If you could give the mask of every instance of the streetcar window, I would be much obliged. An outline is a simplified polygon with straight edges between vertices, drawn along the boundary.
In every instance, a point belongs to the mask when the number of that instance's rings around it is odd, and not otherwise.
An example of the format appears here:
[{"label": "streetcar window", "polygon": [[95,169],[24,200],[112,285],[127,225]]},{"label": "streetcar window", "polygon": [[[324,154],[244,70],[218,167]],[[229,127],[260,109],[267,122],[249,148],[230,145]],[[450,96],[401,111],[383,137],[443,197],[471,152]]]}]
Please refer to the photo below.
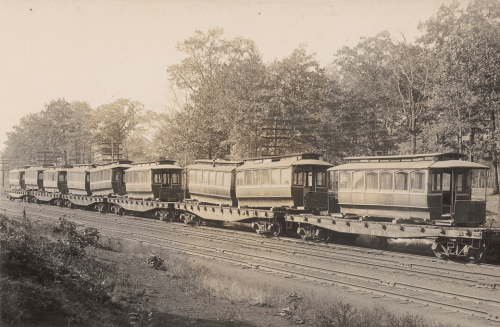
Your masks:
[{"label": "streetcar window", "polygon": [[253,172],[253,185],[260,185],[261,183],[261,171],[259,170],[257,170]]},{"label": "streetcar window", "polygon": [[192,170],[190,170],[189,173],[189,183],[192,184],[197,184],[196,177],[196,171]]},{"label": "streetcar window", "polygon": [[398,190],[408,190],[408,173],[404,172],[396,172],[395,175],[395,189]]},{"label": "streetcar window", "polygon": [[178,173],[172,173],[172,184],[180,184],[180,174]]},{"label": "streetcar window", "polygon": [[442,190],[442,173],[433,173],[432,176],[431,184],[431,188],[432,192],[441,192]]},{"label": "streetcar window", "polygon": [[316,183],[318,188],[319,187],[325,187],[326,185],[326,173],[324,172],[317,172]]},{"label": "streetcar window", "polygon": [[154,176],[153,181],[154,184],[159,184],[160,182],[160,174],[155,173],[153,176]]},{"label": "streetcar window", "polygon": [[450,187],[451,175],[447,173],[443,173],[442,186],[442,190],[445,191],[450,191]]},{"label": "streetcar window", "polygon": [[412,172],[410,173],[411,179],[411,191],[414,192],[425,192],[425,172]]},{"label": "streetcar window", "polygon": [[306,173],[307,178],[306,179],[306,186],[312,187],[313,185],[313,173],[311,172],[307,172],[309,173]]},{"label": "streetcar window", "polygon": [[59,182],[64,182],[65,180],[65,175],[61,174],[59,174]]},{"label": "streetcar window", "polygon": [[209,174],[209,183],[211,186],[215,186],[216,184],[216,173],[215,171],[211,171]]},{"label": "streetcar window", "polygon": [[90,181],[90,174],[86,175],[86,182],[89,183]]},{"label": "streetcar window", "polygon": [[353,189],[355,189],[360,190],[365,188],[364,183],[364,172],[360,171],[353,173]]},{"label": "streetcar window", "polygon": [[117,171],[115,173],[115,181],[120,182],[122,181],[122,176],[121,172]]},{"label": "streetcar window", "polygon": [[466,193],[468,192],[469,182],[469,177],[468,179],[469,174],[458,174],[456,178],[456,189],[457,193]]},{"label": "streetcar window", "polygon": [[244,184],[244,172],[241,171],[236,173],[236,182],[237,186],[243,186]]},{"label": "streetcar window", "polygon": [[262,185],[267,185],[271,184],[271,171],[269,170],[262,170]]},{"label": "streetcar window", "polygon": [[203,175],[202,177],[203,172],[201,171],[196,171],[196,184],[201,185],[202,185],[202,183]]},{"label": "streetcar window", "polygon": [[294,172],[293,175],[293,185],[296,186],[303,186],[304,181],[303,172]]},{"label": "streetcar window", "polygon": [[203,177],[202,184],[204,185],[208,185],[209,183],[209,173],[211,172],[207,171],[203,171]]},{"label": "streetcar window", "polygon": [[280,184],[280,169],[272,169],[271,172],[271,184],[276,185],[276,184]]},{"label": "streetcar window", "polygon": [[169,175],[165,173],[162,175],[163,179],[162,177],[162,182],[163,186],[169,186]]},{"label": "streetcar window", "polygon": [[392,190],[393,188],[393,173],[391,172],[381,172],[380,175],[380,189],[383,190]]},{"label": "streetcar window", "polygon": [[245,171],[245,185],[252,185],[252,177],[253,179],[252,171]]},{"label": "streetcar window", "polygon": [[216,186],[218,186],[222,187],[223,185],[223,179],[224,175],[223,172],[217,172],[216,175]]},{"label": "streetcar window", "polygon": [[351,173],[349,172],[340,172],[339,175],[339,189],[351,189]]},{"label": "streetcar window", "polygon": [[290,184],[290,170],[288,169],[281,169],[281,184]]},{"label": "streetcar window", "polygon": [[223,176],[223,186],[229,188],[231,187],[231,183],[232,175],[231,173],[224,173]]},{"label": "streetcar window", "polygon": [[374,190],[378,190],[378,173],[376,172],[367,172],[366,175],[366,189]]},{"label": "streetcar window", "polygon": [[337,175],[337,171],[329,171],[328,185],[328,189],[332,191],[337,191],[339,186],[338,185]]}]

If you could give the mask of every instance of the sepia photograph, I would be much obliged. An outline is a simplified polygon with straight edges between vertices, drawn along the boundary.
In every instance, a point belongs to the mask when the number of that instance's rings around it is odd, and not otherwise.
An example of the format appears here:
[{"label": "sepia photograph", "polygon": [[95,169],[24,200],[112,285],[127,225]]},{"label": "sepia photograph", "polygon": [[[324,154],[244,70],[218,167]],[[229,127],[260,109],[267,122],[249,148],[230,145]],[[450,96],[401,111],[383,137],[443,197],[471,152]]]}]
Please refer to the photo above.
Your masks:
[{"label": "sepia photograph", "polygon": [[0,0],[0,326],[33,327],[263,327],[267,326],[360,327],[497,327],[500,323],[500,207],[499,182],[500,136],[500,0],[67,0]]}]

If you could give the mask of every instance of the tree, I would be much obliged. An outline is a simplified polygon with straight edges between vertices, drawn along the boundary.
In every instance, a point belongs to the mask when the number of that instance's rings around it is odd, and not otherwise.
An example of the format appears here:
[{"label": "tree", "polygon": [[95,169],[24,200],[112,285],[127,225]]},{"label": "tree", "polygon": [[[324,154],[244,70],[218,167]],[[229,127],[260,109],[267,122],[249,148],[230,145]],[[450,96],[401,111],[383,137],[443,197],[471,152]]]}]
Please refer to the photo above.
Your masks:
[{"label": "tree", "polygon": [[463,149],[462,136],[468,134],[468,151],[472,160],[475,155],[493,162],[495,173],[494,193],[498,193],[498,163],[499,141],[498,130],[499,104],[500,50],[500,2],[495,0],[477,0],[470,3],[465,10],[460,10],[457,1],[448,7],[442,6],[437,14],[420,26],[426,32],[420,41],[432,52],[438,63],[437,76],[439,83],[434,92],[435,99],[454,99],[446,102],[437,100],[441,107],[442,111],[447,113],[444,117],[456,116],[454,120],[459,127],[458,134],[459,150]]},{"label": "tree", "polygon": [[144,109],[144,105],[142,103],[121,98],[112,103],[99,106],[93,113],[92,123],[94,140],[100,143],[122,144],[124,148],[125,153],[127,153],[127,138],[140,122],[141,115]]}]

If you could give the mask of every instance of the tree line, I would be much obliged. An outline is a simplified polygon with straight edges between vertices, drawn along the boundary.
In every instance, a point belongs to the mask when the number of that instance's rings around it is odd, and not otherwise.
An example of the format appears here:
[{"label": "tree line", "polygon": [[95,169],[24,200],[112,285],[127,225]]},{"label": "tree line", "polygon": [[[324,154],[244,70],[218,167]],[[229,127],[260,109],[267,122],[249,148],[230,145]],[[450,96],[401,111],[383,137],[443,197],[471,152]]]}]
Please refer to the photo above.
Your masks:
[{"label": "tree line", "polygon": [[487,162],[494,168],[494,190],[498,193],[498,155],[500,144],[498,135],[500,56],[500,2],[496,0],[475,0],[462,9],[457,2],[440,8],[432,17],[418,26],[422,35],[413,43],[407,42],[402,34],[396,38],[387,32],[363,38],[356,46],[340,48],[326,67],[322,67],[305,45],[299,45],[288,57],[265,64],[255,42],[246,38],[225,39],[222,29],[215,28],[206,32],[196,31],[193,36],[179,43],[176,48],[186,56],[184,60],[167,68],[171,88],[172,100],[161,113],[148,111],[140,103],[124,99],[93,109],[85,102],[68,103],[63,99],[52,101],[39,113],[26,116],[8,137],[6,153],[17,162],[28,164],[33,158],[34,149],[52,148],[88,160],[92,145],[105,140],[122,143],[126,156],[133,160],[150,160],[159,157],[169,157],[185,164],[199,158],[235,159],[309,151],[324,153],[324,159],[335,164],[347,156],[403,154],[456,151],[467,155],[471,161]]}]

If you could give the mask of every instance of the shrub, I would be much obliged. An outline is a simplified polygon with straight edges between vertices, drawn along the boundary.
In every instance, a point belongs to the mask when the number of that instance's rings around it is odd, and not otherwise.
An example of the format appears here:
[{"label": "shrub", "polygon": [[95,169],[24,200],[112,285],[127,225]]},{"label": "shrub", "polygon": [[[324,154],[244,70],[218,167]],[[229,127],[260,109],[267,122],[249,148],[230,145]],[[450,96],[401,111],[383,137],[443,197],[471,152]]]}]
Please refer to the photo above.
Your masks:
[{"label": "shrub", "polygon": [[149,265],[155,269],[162,269],[164,266],[164,260],[161,258],[156,254],[150,254],[147,261]]}]

